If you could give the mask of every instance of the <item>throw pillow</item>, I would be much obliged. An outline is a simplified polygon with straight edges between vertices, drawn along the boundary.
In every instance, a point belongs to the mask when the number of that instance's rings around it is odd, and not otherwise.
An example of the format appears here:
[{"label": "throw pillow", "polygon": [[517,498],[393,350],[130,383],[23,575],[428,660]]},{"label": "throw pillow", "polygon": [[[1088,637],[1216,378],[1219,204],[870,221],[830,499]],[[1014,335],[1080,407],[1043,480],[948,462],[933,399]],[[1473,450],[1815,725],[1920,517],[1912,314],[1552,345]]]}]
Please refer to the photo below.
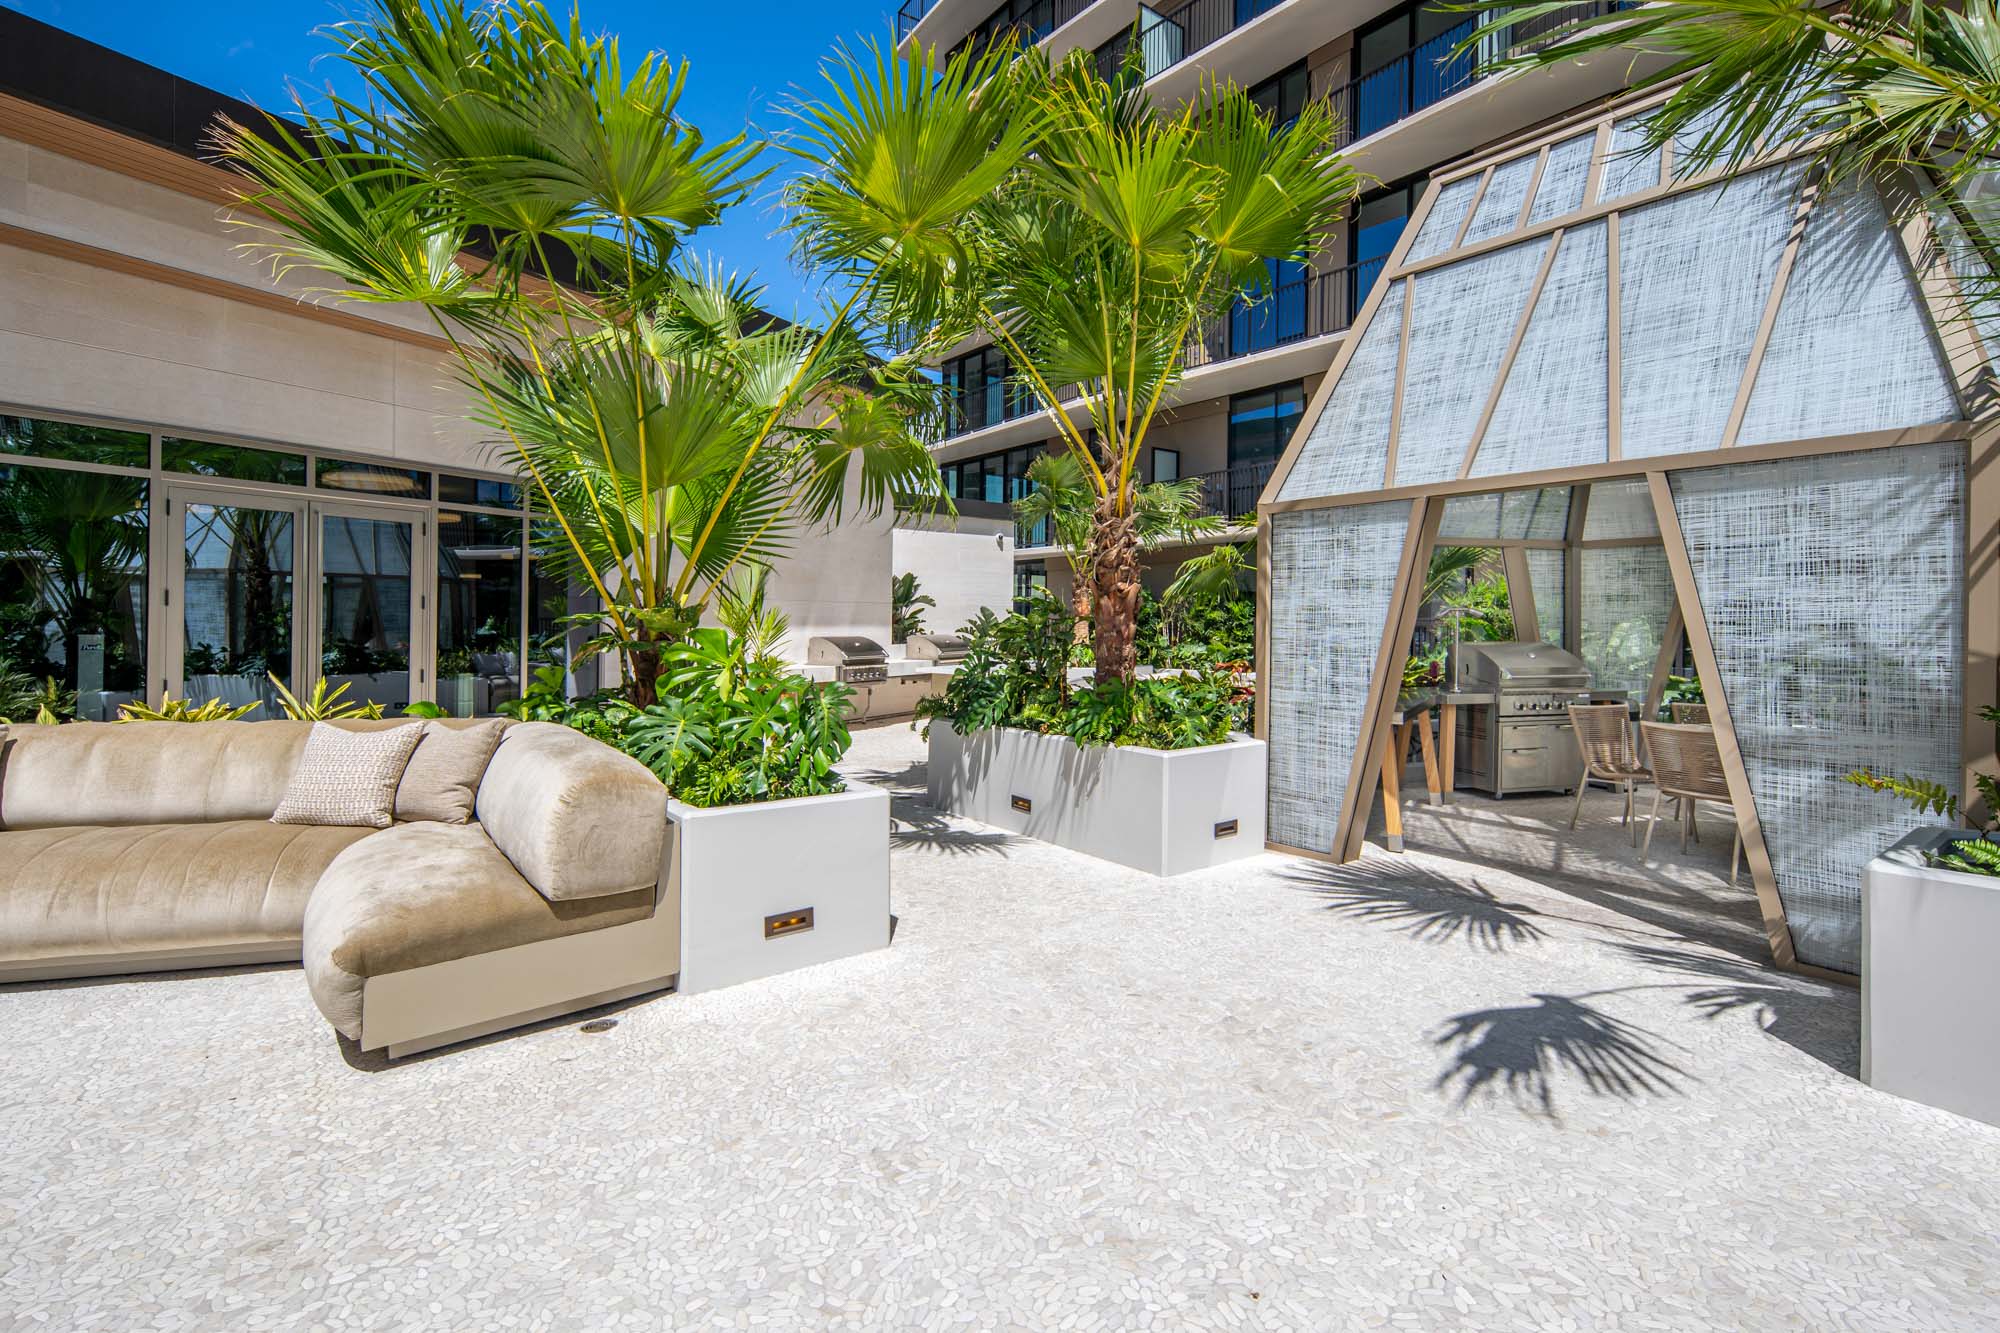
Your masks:
[{"label": "throw pillow", "polygon": [[446,727],[432,720],[422,723],[421,737],[397,788],[394,803],[394,818],[403,821],[436,821],[465,825],[473,818],[475,798],[481,778],[503,736],[506,724],[503,719],[492,719],[461,727]]},{"label": "throw pillow", "polygon": [[281,802],[271,818],[274,823],[387,828],[392,824],[397,787],[422,734],[422,727],[413,725],[366,731],[350,731],[315,721]]}]

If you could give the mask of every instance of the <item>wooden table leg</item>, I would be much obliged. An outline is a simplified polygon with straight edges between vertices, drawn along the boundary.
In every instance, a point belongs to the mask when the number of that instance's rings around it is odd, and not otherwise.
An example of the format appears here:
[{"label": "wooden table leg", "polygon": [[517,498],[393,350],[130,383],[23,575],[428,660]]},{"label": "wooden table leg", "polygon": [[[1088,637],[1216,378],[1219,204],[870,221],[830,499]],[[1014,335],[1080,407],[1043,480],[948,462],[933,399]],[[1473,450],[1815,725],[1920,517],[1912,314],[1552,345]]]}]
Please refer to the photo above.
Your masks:
[{"label": "wooden table leg", "polygon": [[1404,850],[1403,826],[1400,810],[1400,771],[1405,750],[1399,747],[1399,742],[1407,744],[1407,731],[1393,726],[1388,729],[1382,766],[1381,783],[1384,808],[1385,840],[1389,851],[1400,852]]},{"label": "wooden table leg", "polygon": [[1429,803],[1433,806],[1441,806],[1440,778],[1438,762],[1431,731],[1432,714],[1430,710],[1426,710],[1417,716],[1418,738],[1425,775]]},{"label": "wooden table leg", "polygon": [[1442,802],[1449,803],[1455,784],[1455,737],[1456,703],[1446,702],[1439,707],[1439,738]]}]

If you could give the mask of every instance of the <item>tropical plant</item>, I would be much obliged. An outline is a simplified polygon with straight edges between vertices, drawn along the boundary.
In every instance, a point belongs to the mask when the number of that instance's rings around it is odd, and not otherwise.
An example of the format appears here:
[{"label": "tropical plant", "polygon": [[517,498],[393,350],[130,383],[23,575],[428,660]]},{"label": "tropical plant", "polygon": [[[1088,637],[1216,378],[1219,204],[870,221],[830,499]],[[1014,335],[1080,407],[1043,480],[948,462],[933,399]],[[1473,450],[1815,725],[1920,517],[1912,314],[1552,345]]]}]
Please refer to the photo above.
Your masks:
[{"label": "tropical plant", "polygon": [[307,721],[350,719],[382,719],[384,707],[378,702],[363,703],[342,698],[349,688],[349,682],[343,682],[329,692],[325,677],[316,680],[308,697],[302,701],[274,674],[267,674],[267,678],[277,693],[280,709],[289,719]]},{"label": "tropical plant", "polygon": [[209,699],[199,703],[166,695],[157,708],[136,700],[120,705],[118,721],[122,723],[144,721],[194,722],[231,721],[239,719],[261,706],[258,702],[233,707],[220,699]]},{"label": "tropical plant", "polygon": [[[1955,792],[1938,781],[1907,775],[1883,775],[1867,769],[1859,769],[1844,775],[1844,781],[1871,791],[1890,794],[1905,802],[1920,814],[1938,815],[1951,820],[1964,819],[1985,833],[2000,825],[2000,779],[1985,773],[1974,774],[1974,786],[1985,809],[1985,819],[1976,821]],[[1975,874],[2000,875],[2000,857],[1993,856],[1979,839],[1948,843],[1929,854],[1930,863]],[[2000,707],[1988,705],[1980,707],[1981,718],[2000,725]]]},{"label": "tropical plant", "polygon": [[935,599],[920,592],[916,573],[907,572],[894,577],[892,584],[892,628],[891,639],[893,643],[903,643],[912,635],[925,633],[923,608],[936,608]]},{"label": "tropical plant", "polygon": [[944,693],[918,702],[918,721],[943,717],[961,734],[1002,726],[1065,736],[1082,745],[1135,745],[1174,749],[1222,743],[1232,731],[1247,726],[1251,694],[1241,674],[1212,667],[1125,682],[1099,675],[1093,683],[1072,687],[1067,677],[1075,617],[1059,600],[1042,590],[1032,597],[1025,611],[1002,618],[984,615],[961,630],[968,640],[967,654],[949,680]]},{"label": "tropical plant", "polygon": [[1459,590],[1465,581],[1464,576],[1470,574],[1492,556],[1490,549],[1473,546],[1453,545],[1435,548],[1432,553],[1420,597],[1420,604],[1444,600],[1448,594]]},{"label": "tropical plant", "polygon": [[770,566],[760,562],[740,566],[734,577],[723,588],[718,599],[717,618],[723,629],[742,643],[744,654],[754,661],[775,665],[780,662],[779,647],[790,630],[790,618],[782,609],[767,605],[767,590]]},{"label": "tropical plant", "polygon": [[44,678],[35,701],[35,721],[39,724],[55,724],[75,719],[78,700],[76,692],[68,689],[53,675]]},{"label": "tropical plant", "polygon": [[33,676],[16,668],[10,660],[0,656],[0,721],[24,720],[38,712],[42,702],[42,684]]},{"label": "tropical plant", "polygon": [[1162,594],[1168,603],[1237,602],[1246,596],[1246,581],[1255,574],[1255,541],[1250,540],[1222,542],[1202,553],[1182,561],[1176,571],[1176,576]]},{"label": "tropical plant", "polygon": [[41,660],[44,625],[51,626],[61,645],[61,669],[65,686],[75,688],[80,637],[92,633],[104,634],[108,660],[136,636],[134,583],[140,579],[147,548],[147,522],[142,483],[82,471],[37,467],[16,467],[0,490],[0,551],[6,552],[32,613],[20,617],[35,642],[24,665],[32,669],[55,664],[54,653]]},{"label": "tropical plant", "polygon": [[1523,21],[1576,15],[1575,7],[1557,0],[1502,0],[1500,4],[1453,5],[1483,14],[1482,24],[1453,54],[1500,49],[1488,69],[1541,67],[1607,54],[1614,60],[1640,52],[1659,57],[1633,68],[1636,89],[1678,87],[1642,125],[1647,146],[1673,141],[1677,170],[1741,169],[1779,142],[1810,141],[1809,155],[1830,180],[1887,168],[1918,166],[1908,177],[1919,186],[1904,204],[1906,217],[1927,210],[1942,221],[1946,243],[1969,250],[1957,272],[1971,302],[1985,307],[2000,298],[1993,273],[1996,199],[1990,189],[1992,165],[2000,156],[2000,22],[1995,0],[1901,5],[1872,0],[1829,6],[1806,0],[1660,0],[1573,19],[1556,37],[1519,50],[1503,34]]},{"label": "tropical plant", "polygon": [[931,394],[908,361],[871,359],[850,319],[858,292],[812,329],[763,316],[754,286],[684,262],[684,242],[754,187],[759,146],[740,136],[712,144],[679,111],[688,71],[653,55],[628,68],[613,37],[587,35],[578,16],[563,22],[536,0],[467,7],[444,0],[371,0],[359,18],[331,28],[336,53],[367,91],[255,127],[225,122],[218,134],[219,155],[247,179],[235,216],[274,275],[311,274],[318,298],[421,307],[448,341],[478,421],[503,439],[550,522],[537,528],[545,569],[595,591],[607,631],[588,646],[618,654],[626,696],[637,705],[654,699],[662,652],[698,624],[740,564],[778,556],[803,531],[839,520],[849,503],[871,512],[940,502],[937,468],[909,428]]},{"label": "tropical plant", "polygon": [[402,710],[404,716],[423,719],[439,719],[449,716],[445,709],[435,702],[419,700],[406,704]]},{"label": "tropical plant", "polygon": [[1669,674],[1664,680],[1658,716],[1662,719],[1671,718],[1671,705],[1675,703],[1702,703],[1705,697],[1701,680],[1695,676],[1682,676]]},{"label": "tropical plant", "polygon": [[1156,667],[1181,669],[1239,665],[1247,667],[1254,657],[1256,612],[1254,599],[1245,595],[1230,599],[1195,596],[1169,597],[1142,593],[1137,643],[1141,660]]},{"label": "tropical plant", "polygon": [[1234,87],[1211,81],[1179,109],[1159,109],[1145,92],[1139,42],[1115,79],[1107,83],[1084,50],[1051,67],[1041,52],[1004,41],[941,59],[931,48],[872,45],[829,62],[827,95],[797,102],[791,149],[809,168],[785,190],[801,257],[846,289],[892,344],[936,358],[971,334],[992,339],[1028,390],[1054,405],[1060,386],[1078,386],[1081,406],[1053,414],[1067,456],[1085,480],[1092,500],[1088,543],[1094,661],[1099,680],[1133,680],[1140,560],[1137,470],[1150,429],[1181,372],[1188,335],[1235,300],[1267,290],[1274,264],[1305,260],[1319,249],[1355,188],[1355,174],[1339,159],[1336,118],[1316,99],[1286,128]]}]

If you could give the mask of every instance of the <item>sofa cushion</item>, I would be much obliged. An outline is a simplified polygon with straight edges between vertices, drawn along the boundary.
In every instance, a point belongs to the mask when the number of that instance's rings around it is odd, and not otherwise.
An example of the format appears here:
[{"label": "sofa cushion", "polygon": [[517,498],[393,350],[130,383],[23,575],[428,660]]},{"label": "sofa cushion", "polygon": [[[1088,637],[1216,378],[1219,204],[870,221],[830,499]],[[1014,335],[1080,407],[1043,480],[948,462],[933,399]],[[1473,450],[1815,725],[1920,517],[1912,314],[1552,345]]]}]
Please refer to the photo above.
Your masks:
[{"label": "sofa cushion", "polygon": [[0,755],[0,828],[19,829],[87,824],[126,825],[267,819],[276,807],[313,724],[290,721],[189,724],[184,722],[74,723],[14,727]]},{"label": "sofa cushion", "polygon": [[320,721],[315,723],[281,801],[271,818],[274,823],[357,826],[387,828],[393,821],[397,789],[423,731],[419,726],[405,726],[370,732],[339,729]]},{"label": "sofa cushion", "polygon": [[467,823],[473,818],[475,796],[482,777],[508,723],[503,719],[489,719],[449,728],[432,721],[424,723],[420,739],[397,788],[393,813],[398,820]]},{"label": "sofa cushion", "polygon": [[338,1031],[357,1040],[361,1037],[363,986],[368,978],[643,919],[652,913],[655,887],[568,902],[552,902],[526,881],[478,824],[423,822],[401,825],[354,844],[332,862],[312,897],[305,913],[303,955],[306,976],[315,1003]]},{"label": "sofa cushion", "polygon": [[0,963],[171,949],[293,942],[300,938],[308,898],[323,872],[339,853],[372,834],[370,829],[276,825],[256,819],[215,823],[52,827],[0,832]]},{"label": "sofa cushion", "polygon": [[653,887],[659,880],[666,837],[667,792],[659,780],[638,760],[569,728],[544,721],[510,725],[479,786],[475,807],[479,821],[521,874],[548,899],[561,901]]}]

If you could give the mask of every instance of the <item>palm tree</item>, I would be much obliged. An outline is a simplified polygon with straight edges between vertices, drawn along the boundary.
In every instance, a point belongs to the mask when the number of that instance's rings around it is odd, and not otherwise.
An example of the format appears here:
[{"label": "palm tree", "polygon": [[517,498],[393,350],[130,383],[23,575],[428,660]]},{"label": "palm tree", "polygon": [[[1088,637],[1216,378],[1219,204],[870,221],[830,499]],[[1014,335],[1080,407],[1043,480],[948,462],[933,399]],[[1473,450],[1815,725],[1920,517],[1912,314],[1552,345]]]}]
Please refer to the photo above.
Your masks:
[{"label": "palm tree", "polygon": [[216,135],[221,158],[248,178],[237,217],[274,273],[307,272],[325,300],[417,305],[448,342],[477,419],[499,434],[559,536],[549,567],[594,589],[609,631],[593,645],[619,653],[632,702],[652,702],[663,649],[691,631],[740,565],[773,559],[806,530],[839,520],[851,496],[866,510],[939,503],[937,470],[911,429],[913,364],[869,359],[851,320],[853,298],[811,329],[763,317],[755,287],[683,261],[684,242],[754,187],[759,146],[741,135],[714,145],[677,113],[688,71],[652,54],[627,71],[615,37],[587,37],[576,14],[561,22],[538,0],[505,0],[475,9],[424,0],[372,0],[362,17],[330,29],[369,96],[253,127],[224,122]]},{"label": "palm tree", "polygon": [[[1136,469],[1157,412],[1182,373],[1185,343],[1196,325],[1267,283],[1269,261],[1304,261],[1319,249],[1356,183],[1336,153],[1336,124],[1322,102],[1282,129],[1235,87],[1211,82],[1186,107],[1164,112],[1149,102],[1136,58],[1108,83],[1082,51],[1051,67],[1039,51],[1003,44],[940,61],[931,49],[843,51],[828,67],[829,93],[797,102],[791,149],[810,169],[786,191],[800,255],[866,298],[868,316],[896,343],[933,360],[973,333],[992,338],[1033,393],[1055,405],[1061,385],[1079,386],[1081,408],[1056,411],[1056,427],[1090,497],[1087,565],[1091,580],[1095,667],[1099,679],[1131,680],[1139,599],[1140,511]],[[923,212],[911,200],[953,199],[949,212]]]},{"label": "palm tree", "polygon": [[[1928,210],[1942,222],[1941,236],[1965,257],[1955,268],[1976,306],[1995,300],[1993,163],[2000,158],[2000,17],[1994,0],[1969,0],[1949,8],[1934,4],[1894,5],[1875,0],[1831,7],[1808,0],[1654,0],[1576,21],[1553,41],[1488,62],[1489,70],[1547,66],[1603,53],[1650,52],[1667,58],[1661,68],[1636,80],[1636,89],[1679,86],[1643,124],[1648,147],[1674,141],[1676,161],[1692,170],[1744,168],[1778,142],[1812,140],[1810,154],[1828,179],[1907,166],[1920,186],[1905,215]],[[1488,20],[1457,49],[1464,54],[1496,40],[1504,50],[1513,25],[1572,9],[1551,0],[1502,0],[1476,7]]]}]

